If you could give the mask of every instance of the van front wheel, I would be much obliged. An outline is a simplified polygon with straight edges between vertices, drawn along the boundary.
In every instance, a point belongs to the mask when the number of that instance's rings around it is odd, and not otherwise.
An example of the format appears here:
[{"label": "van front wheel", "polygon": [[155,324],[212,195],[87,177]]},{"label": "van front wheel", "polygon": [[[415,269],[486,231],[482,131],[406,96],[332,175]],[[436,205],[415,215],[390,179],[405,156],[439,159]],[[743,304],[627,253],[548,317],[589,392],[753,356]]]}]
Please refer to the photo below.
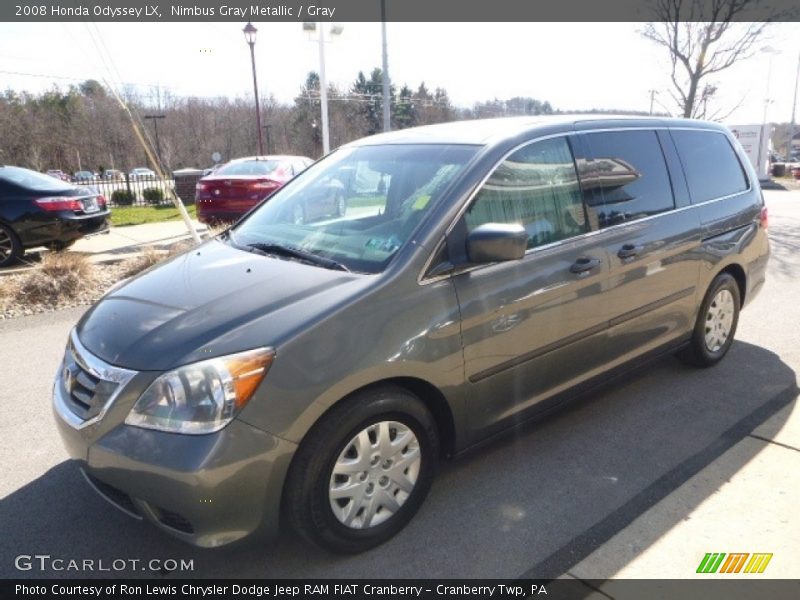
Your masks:
[{"label": "van front wheel", "polygon": [[287,479],[284,508],[295,530],[305,538],[331,551],[342,553],[359,553],[387,541],[408,523],[420,507],[431,486],[438,455],[438,438],[436,425],[429,411],[417,397],[402,388],[388,386],[358,393],[330,411],[312,430],[301,444]]},{"label": "van front wheel", "polygon": [[723,358],[732,344],[737,326],[741,302],[738,284],[734,277],[727,273],[721,273],[712,281],[699,312],[690,345],[677,355],[681,360],[689,364],[702,367],[712,366]]}]

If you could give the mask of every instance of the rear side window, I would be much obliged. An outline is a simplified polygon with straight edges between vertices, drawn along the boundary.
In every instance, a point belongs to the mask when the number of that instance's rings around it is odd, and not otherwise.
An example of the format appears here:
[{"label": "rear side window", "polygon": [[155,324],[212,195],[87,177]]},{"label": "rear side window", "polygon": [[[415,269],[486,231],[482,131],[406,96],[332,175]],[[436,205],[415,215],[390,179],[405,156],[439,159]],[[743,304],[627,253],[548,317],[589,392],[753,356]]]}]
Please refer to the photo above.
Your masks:
[{"label": "rear side window", "polygon": [[664,212],[675,208],[670,180],[662,150],[655,131],[632,130],[626,131],[590,133],[586,135],[592,158],[591,172],[595,179],[583,182],[585,186],[594,186],[600,192],[590,195],[589,205],[590,217],[601,228],[635,220]]},{"label": "rear side window", "polygon": [[727,137],[721,133],[706,131],[672,130],[671,134],[675,142],[688,183],[693,204],[698,203],[745,191],[749,186],[743,169]]},{"label": "rear side window", "polygon": [[467,228],[471,231],[482,224],[491,223],[521,224],[529,234],[528,248],[550,243],[578,235],[586,231],[586,219],[576,172],[570,147],[563,137],[533,143],[519,150],[507,158],[492,174],[478,194],[465,216]]}]

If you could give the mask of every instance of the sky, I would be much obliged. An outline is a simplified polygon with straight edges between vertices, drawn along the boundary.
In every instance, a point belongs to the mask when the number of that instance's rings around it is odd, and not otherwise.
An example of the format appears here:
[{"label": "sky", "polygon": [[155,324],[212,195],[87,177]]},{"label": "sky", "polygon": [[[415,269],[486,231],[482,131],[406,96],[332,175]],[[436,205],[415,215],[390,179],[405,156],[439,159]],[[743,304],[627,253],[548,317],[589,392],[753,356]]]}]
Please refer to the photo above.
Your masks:
[{"label": "sky", "polygon": [[[525,96],[546,100],[560,110],[601,109],[650,110],[650,90],[656,90],[655,111],[675,112],[669,96],[668,53],[641,36],[642,23],[388,23],[389,72],[393,83],[416,88],[423,80],[429,89],[444,86],[456,106],[467,107],[478,101]],[[251,97],[252,79],[249,51],[241,30],[245,23],[212,23],[0,23],[0,87],[39,92],[56,85],[63,87],[91,78],[116,84],[135,84],[141,94],[150,94],[156,85],[178,95]],[[768,121],[784,122],[790,120],[800,44],[800,23],[774,24],[769,37],[758,46],[769,49],[717,76],[720,89],[719,107],[728,111],[739,105],[726,121],[730,124],[762,123],[766,106]],[[319,69],[319,45],[296,23],[255,23],[258,33],[255,51],[260,94],[290,103],[310,71]],[[343,23],[343,32],[325,45],[327,81],[348,89],[358,72],[381,66],[381,23]]]}]

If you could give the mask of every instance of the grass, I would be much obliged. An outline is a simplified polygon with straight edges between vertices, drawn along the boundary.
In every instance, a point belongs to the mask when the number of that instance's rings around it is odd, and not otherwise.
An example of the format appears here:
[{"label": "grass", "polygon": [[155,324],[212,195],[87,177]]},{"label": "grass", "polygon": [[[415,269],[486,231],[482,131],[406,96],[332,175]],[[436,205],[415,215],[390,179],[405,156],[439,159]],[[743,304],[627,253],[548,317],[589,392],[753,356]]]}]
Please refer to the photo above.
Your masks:
[{"label": "grass", "polygon": [[[181,216],[179,210],[173,204],[158,206],[143,206],[111,207],[111,224],[118,227],[165,221],[181,220]],[[193,205],[186,206],[187,211],[192,218],[196,218],[196,207]]]}]

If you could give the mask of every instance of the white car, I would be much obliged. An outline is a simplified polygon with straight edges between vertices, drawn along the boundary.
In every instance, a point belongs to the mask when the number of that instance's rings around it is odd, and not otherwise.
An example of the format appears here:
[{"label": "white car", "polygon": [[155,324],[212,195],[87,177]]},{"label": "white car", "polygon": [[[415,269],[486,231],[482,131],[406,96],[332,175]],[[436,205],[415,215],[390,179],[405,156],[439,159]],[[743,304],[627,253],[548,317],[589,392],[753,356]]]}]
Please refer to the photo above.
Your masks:
[{"label": "white car", "polygon": [[131,180],[156,178],[156,174],[153,170],[146,168],[133,168],[129,173],[129,177]]}]

